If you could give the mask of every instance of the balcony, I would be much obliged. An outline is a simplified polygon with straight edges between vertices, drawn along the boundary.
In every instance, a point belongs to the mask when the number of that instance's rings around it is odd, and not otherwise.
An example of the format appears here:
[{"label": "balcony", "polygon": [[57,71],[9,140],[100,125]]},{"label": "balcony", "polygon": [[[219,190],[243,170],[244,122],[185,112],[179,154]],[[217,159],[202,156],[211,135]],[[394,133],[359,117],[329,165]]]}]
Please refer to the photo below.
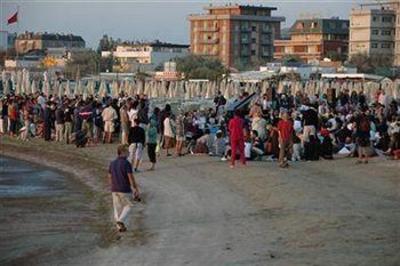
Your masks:
[{"label": "balcony", "polygon": [[214,39],[200,40],[199,43],[202,44],[218,44],[219,42],[219,38],[212,38]]},{"label": "balcony", "polygon": [[200,28],[196,28],[196,31],[203,32],[217,32],[219,31],[219,27],[202,27]]}]

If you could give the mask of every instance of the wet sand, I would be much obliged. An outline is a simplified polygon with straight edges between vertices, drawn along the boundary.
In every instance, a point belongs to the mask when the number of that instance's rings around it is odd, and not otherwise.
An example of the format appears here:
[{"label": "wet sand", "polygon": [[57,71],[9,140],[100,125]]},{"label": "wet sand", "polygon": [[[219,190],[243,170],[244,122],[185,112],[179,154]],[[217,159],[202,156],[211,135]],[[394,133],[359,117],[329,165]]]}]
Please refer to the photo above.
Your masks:
[{"label": "wet sand", "polygon": [[93,246],[102,242],[101,233],[105,227],[101,222],[100,216],[91,200],[91,194],[86,186],[67,175],[35,164],[0,156],[0,264],[5,265],[39,265],[43,264],[52,265],[58,264],[63,257],[80,256],[91,250]]},{"label": "wet sand", "polygon": [[[338,159],[333,161],[307,162],[296,163],[289,169],[279,169],[275,163],[265,162],[251,162],[247,168],[229,169],[227,164],[206,156],[186,156],[182,158],[162,158],[155,172],[142,172],[136,176],[143,191],[144,203],[136,205],[131,217],[129,230],[122,238],[107,245],[94,243],[90,252],[67,258],[62,254],[54,260],[57,264],[74,265],[199,265],[395,265],[400,265],[400,166],[399,162],[374,159],[369,165],[354,166],[354,159]],[[100,214],[111,218],[111,198],[107,190],[105,175],[109,160],[115,157],[115,145],[103,145],[93,148],[80,149],[53,143],[48,147],[40,140],[22,144],[4,138],[3,148],[8,155],[42,163],[71,173],[90,188],[94,201],[101,202]]]}]

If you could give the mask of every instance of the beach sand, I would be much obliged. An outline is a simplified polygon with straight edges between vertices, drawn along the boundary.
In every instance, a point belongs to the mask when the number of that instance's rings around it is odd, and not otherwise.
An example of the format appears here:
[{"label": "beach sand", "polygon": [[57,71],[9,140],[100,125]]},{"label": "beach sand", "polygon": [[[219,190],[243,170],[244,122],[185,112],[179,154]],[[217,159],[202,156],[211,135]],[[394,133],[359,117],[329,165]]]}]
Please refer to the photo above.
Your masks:
[{"label": "beach sand", "polygon": [[[228,164],[207,156],[186,156],[182,158],[162,158],[155,172],[143,172],[136,175],[143,194],[143,203],[137,204],[132,213],[128,231],[119,241],[112,237],[111,198],[105,178],[109,161],[115,157],[116,145],[103,145],[82,149],[55,143],[47,143],[37,140],[22,143],[4,137],[0,146],[4,155],[37,163],[59,170],[80,182],[90,191],[91,202],[81,204],[92,204],[100,221],[94,227],[98,229],[90,251],[80,252],[81,247],[70,247],[76,256],[65,256],[54,254],[50,264],[43,260],[37,264],[46,265],[91,265],[400,265],[400,163],[376,158],[367,165],[354,165],[355,160],[347,158],[326,161],[293,163],[289,169],[280,169],[274,162],[250,162],[246,168],[229,169]],[[69,228],[57,227],[55,234],[65,235]],[[12,242],[18,247],[24,238]],[[52,222],[48,219],[48,227],[52,229]],[[143,167],[148,167],[145,160]]]}]

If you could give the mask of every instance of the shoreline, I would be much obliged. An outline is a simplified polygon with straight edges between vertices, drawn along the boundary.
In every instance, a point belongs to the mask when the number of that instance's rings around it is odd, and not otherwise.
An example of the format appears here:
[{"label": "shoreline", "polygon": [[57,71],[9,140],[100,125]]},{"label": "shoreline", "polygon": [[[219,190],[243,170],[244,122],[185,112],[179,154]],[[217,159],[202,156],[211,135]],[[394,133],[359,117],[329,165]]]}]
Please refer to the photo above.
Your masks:
[{"label": "shoreline", "polygon": [[246,265],[303,265],[325,262],[328,266],[349,261],[359,265],[387,264],[394,265],[400,261],[398,239],[393,235],[398,231],[400,183],[397,173],[400,166],[396,161],[373,159],[368,165],[354,166],[355,159],[340,159],[325,161],[292,163],[290,170],[277,168],[276,163],[262,162],[250,162],[248,167],[230,170],[228,164],[207,156],[186,156],[179,159],[162,158],[157,165],[157,171],[140,173],[137,177],[145,195],[145,205],[139,205],[130,217],[131,229],[121,240],[113,241],[107,237],[111,227],[111,193],[108,193],[105,176],[107,163],[115,157],[115,143],[79,149],[72,145],[45,142],[39,139],[23,142],[6,137],[0,143],[4,155],[10,154],[29,161],[33,160],[41,165],[66,172],[70,171],[71,178],[83,184],[93,196],[93,202],[102,206],[96,212],[104,215],[91,222],[104,225],[104,238],[96,238],[90,251],[85,254],[86,250],[75,250],[80,253],[65,260],[64,254],[56,254],[54,264],[77,265],[108,265],[112,262],[121,265],[128,265],[128,261],[134,261],[141,265],[156,265],[160,263],[171,265],[183,265],[193,263],[197,265],[220,265],[228,263]]},{"label": "shoreline", "polygon": [[[108,200],[99,188],[103,185],[91,186],[89,182],[85,181],[85,172],[80,170],[81,165],[72,160],[67,160],[62,156],[58,156],[50,152],[41,152],[32,147],[26,147],[34,144],[1,138],[1,155],[6,161],[4,166],[8,167],[7,160],[20,161],[22,165],[27,165],[33,169],[55,173],[55,179],[49,176],[50,185],[54,182],[63,182],[62,193],[52,196],[47,193],[35,196],[27,195],[7,197],[2,200],[2,215],[1,224],[10,230],[2,230],[1,238],[16,249],[10,250],[8,245],[0,245],[3,255],[1,260],[5,265],[28,264],[49,265],[60,262],[60,258],[82,256],[94,248],[107,248],[113,239],[109,239],[110,223],[109,219],[110,211]],[[40,180],[40,176],[28,175],[23,178],[35,180]],[[6,214],[19,218],[8,225],[10,219]],[[49,185],[49,192],[60,189],[60,187],[53,187]],[[24,176],[16,175],[13,182],[17,182]],[[30,243],[30,248],[26,249],[26,243]],[[43,236],[39,238],[36,237],[39,232]],[[55,181],[60,177],[64,181]]]}]

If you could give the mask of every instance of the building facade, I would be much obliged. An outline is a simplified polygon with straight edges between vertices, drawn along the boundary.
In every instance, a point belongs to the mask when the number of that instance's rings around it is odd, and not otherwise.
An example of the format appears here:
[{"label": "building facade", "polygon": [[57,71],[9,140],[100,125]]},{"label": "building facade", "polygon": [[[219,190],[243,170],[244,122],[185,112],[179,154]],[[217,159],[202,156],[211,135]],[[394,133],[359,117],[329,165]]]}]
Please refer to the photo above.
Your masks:
[{"label": "building facade", "polygon": [[189,15],[190,27],[190,37],[191,53],[204,56],[210,56],[218,58],[227,66],[231,67],[241,65],[245,65],[256,64],[269,61],[273,59],[273,40],[280,37],[280,23],[285,20],[283,17],[275,17],[271,16],[271,12],[278,9],[271,7],[263,7],[236,5],[230,5],[226,6],[206,7],[207,14]]},{"label": "building facade", "polygon": [[350,34],[349,57],[362,53],[370,56],[383,57],[391,61],[392,65],[400,66],[400,1],[392,1],[386,3],[382,2],[378,4],[369,4],[361,5],[359,9],[353,9],[350,18]]},{"label": "building facade", "polygon": [[274,58],[280,60],[287,56],[294,56],[298,57],[303,61],[307,63],[315,61],[321,61],[326,57],[334,55],[338,59],[347,57],[349,36],[349,21],[336,18],[326,19],[318,18],[320,19],[307,19],[297,20],[290,29],[290,40],[275,40],[274,45],[275,47]]},{"label": "building facade", "polygon": [[38,33],[29,32],[25,32],[17,36],[15,43],[15,49],[18,54],[24,54],[29,52],[33,50],[45,50],[49,48],[85,48],[85,42],[82,37],[70,34],[66,35],[60,34]]},{"label": "building facade", "polygon": [[127,72],[134,72],[138,70],[147,71],[151,71],[158,67],[163,65],[167,61],[171,60],[175,58],[187,56],[189,53],[189,45],[174,44],[159,42],[154,42],[150,43],[140,43],[124,44],[118,45],[114,51],[102,51],[102,57],[112,56],[117,61],[114,67],[116,71]]}]

